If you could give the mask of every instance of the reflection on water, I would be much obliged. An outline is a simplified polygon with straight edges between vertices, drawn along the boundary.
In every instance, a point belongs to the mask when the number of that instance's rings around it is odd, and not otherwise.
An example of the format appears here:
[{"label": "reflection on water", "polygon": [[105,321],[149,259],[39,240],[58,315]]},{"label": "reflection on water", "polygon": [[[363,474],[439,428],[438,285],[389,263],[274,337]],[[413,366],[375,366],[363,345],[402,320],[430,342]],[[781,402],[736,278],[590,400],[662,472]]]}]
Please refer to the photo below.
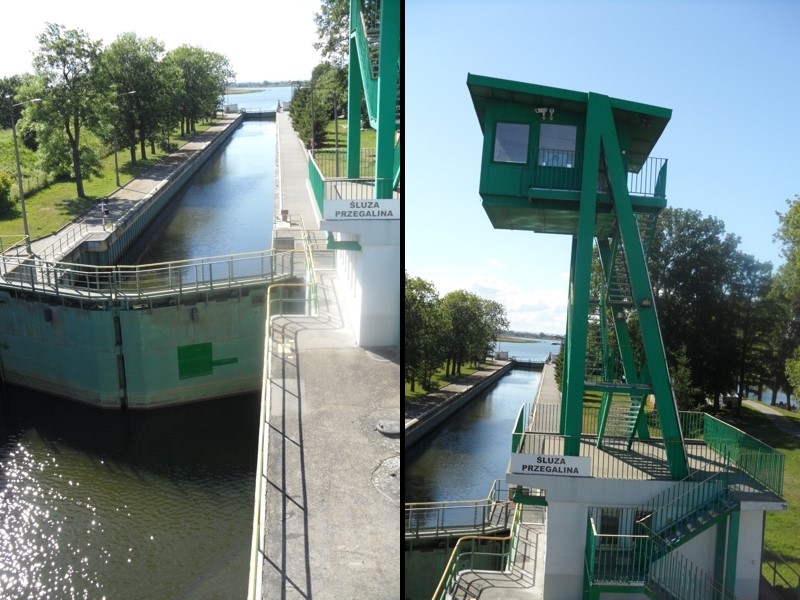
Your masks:
[{"label": "reflection on water", "polygon": [[424,502],[454,500],[474,500],[486,497],[494,479],[505,479],[505,471],[510,456],[511,436],[516,418],[522,405],[533,401],[541,373],[532,371],[513,370],[499,381],[492,389],[478,397],[453,416],[433,434],[420,442],[405,456],[404,502]]},{"label": "reflection on water", "polygon": [[139,597],[144,598],[169,597],[237,597],[245,595],[256,461],[258,394],[148,412],[115,412],[99,410],[9,387],[5,391],[2,408],[0,484],[0,597]]},{"label": "reflection on water", "polygon": [[148,230],[144,249],[140,244],[124,261],[143,264],[265,250],[271,248],[271,228],[274,216],[275,123],[266,121],[250,121],[243,123],[218,154],[208,160],[183,190],[176,195],[165,210]]}]

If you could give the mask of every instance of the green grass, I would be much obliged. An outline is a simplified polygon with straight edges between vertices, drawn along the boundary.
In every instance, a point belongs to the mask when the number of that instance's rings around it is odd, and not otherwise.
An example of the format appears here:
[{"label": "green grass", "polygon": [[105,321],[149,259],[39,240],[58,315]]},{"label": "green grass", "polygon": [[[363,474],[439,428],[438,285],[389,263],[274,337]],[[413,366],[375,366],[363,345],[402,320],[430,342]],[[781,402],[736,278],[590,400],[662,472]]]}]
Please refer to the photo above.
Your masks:
[{"label": "green grass", "polygon": [[416,390],[411,392],[409,383],[405,382],[405,399],[411,399],[418,398],[427,395],[430,391],[434,391],[450,384],[458,379],[472,374],[486,367],[489,363],[485,362],[477,367],[463,365],[460,375],[456,375],[444,376],[445,371],[444,366],[437,370],[432,379],[432,389],[425,391],[417,381],[416,385]]},{"label": "green grass", "polygon": [[[785,457],[783,498],[788,502],[788,510],[780,512],[768,512],[766,519],[765,541],[768,546],[782,556],[795,571],[800,572],[800,439],[794,436],[788,435],[773,427],[767,416],[755,410],[743,406],[741,416],[725,415],[724,420],[782,453]],[[789,418],[800,424],[800,416],[793,412],[781,411]]]},{"label": "green grass", "polygon": [[[34,239],[48,235],[56,231],[77,217],[103,197],[116,190],[114,158],[113,153],[101,160],[102,176],[84,180],[84,190],[86,198],[82,199],[77,196],[74,180],[55,183],[44,189],[34,193],[25,195],[26,210],[30,236]],[[118,153],[120,182],[124,185],[167,154],[159,150],[155,155],[150,154],[148,144],[148,161],[137,160],[136,164],[131,163],[129,151],[125,149]],[[21,209],[18,202],[14,211],[0,219],[0,236],[14,237],[23,235],[23,227]],[[181,145],[192,136],[185,136],[182,140],[177,131],[169,140],[176,145]],[[7,165],[4,160],[0,165],[0,169],[13,173],[15,169],[15,164]],[[210,127],[213,123],[201,123],[196,126],[198,133]],[[0,131],[0,141],[6,136],[11,137],[10,130]]]}]

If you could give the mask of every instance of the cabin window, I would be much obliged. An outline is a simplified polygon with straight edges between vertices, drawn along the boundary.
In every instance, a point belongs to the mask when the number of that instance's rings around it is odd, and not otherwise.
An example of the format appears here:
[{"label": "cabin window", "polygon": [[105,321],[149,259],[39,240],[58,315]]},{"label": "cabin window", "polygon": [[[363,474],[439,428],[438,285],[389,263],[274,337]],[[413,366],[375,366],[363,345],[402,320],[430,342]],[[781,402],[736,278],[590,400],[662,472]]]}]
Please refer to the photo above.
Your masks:
[{"label": "cabin window", "polygon": [[575,164],[575,154],[577,134],[577,127],[568,125],[541,124],[539,137],[538,166],[574,168]]},{"label": "cabin window", "polygon": [[493,161],[503,162],[518,163],[524,164],[527,163],[529,132],[530,127],[528,124],[499,122],[496,127],[496,131]]}]

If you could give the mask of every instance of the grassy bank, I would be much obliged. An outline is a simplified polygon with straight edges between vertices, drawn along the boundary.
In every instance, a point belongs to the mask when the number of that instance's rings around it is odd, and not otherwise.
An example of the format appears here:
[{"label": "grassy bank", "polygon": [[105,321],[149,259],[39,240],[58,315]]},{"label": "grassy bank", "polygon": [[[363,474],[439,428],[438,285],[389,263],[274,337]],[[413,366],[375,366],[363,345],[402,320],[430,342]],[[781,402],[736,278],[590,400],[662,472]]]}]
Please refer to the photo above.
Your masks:
[{"label": "grassy bank", "polygon": [[[800,572],[800,439],[782,432],[774,427],[767,416],[755,410],[743,406],[741,415],[737,417],[733,414],[722,416],[725,421],[749,434],[782,453],[785,457],[783,498],[788,502],[788,511],[767,513],[766,521],[765,542],[773,550],[783,556],[795,571]],[[800,416],[792,412],[784,411],[787,418],[792,419],[800,425]],[[798,577],[794,576],[795,583]]]},{"label": "grassy bank", "polygon": [[476,367],[466,366],[462,367],[460,375],[453,375],[445,376],[445,371],[444,366],[437,370],[432,379],[432,388],[428,391],[424,390],[417,381],[415,392],[410,391],[410,384],[405,383],[405,390],[404,397],[407,399],[413,399],[427,395],[431,391],[436,390],[446,386],[460,378],[470,375],[484,368],[491,363],[485,362]]},{"label": "grassy bank", "polygon": [[[40,191],[25,195],[26,212],[31,238],[35,239],[53,233],[77,217],[99,200],[117,190],[113,153],[101,160],[102,175],[84,180],[84,190],[87,197],[83,200],[77,196],[75,182],[71,180],[55,183]],[[148,146],[148,157],[146,161],[138,160],[135,164],[130,162],[130,154],[127,148],[120,151],[117,156],[119,165],[120,183],[123,185],[140,174],[168,154],[162,151],[150,155]],[[11,212],[0,219],[0,236],[21,236],[24,231],[20,204],[17,202]],[[182,145],[193,136],[187,135],[181,137],[177,130],[170,138],[170,142],[178,146]],[[15,164],[0,164],[0,168],[10,173],[15,173]],[[197,124],[197,133],[204,131],[214,123],[213,122]],[[0,141],[11,137],[11,130],[0,131]],[[14,190],[17,184],[15,179]]]}]

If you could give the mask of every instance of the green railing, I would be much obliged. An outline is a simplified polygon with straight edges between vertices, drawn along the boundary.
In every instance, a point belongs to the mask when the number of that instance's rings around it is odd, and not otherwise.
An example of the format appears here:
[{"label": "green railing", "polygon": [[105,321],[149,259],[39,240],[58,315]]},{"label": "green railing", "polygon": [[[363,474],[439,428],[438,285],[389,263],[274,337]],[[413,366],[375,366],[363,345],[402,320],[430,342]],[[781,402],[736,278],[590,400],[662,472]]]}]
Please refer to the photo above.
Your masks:
[{"label": "green railing", "polygon": [[[710,598],[717,600],[737,600],[734,592],[725,588],[723,584],[706,571],[702,569],[683,556],[678,553],[672,552],[665,555],[651,564],[645,582],[645,589],[653,593],[655,598],[679,598],[683,600],[706,600]],[[651,546],[654,550],[663,542],[655,541]]]},{"label": "green railing", "polygon": [[[318,168],[323,178],[340,178],[347,173],[347,150],[345,146],[344,148],[337,149],[318,149],[314,150],[313,155],[314,161]],[[374,178],[375,174],[375,148],[363,148],[360,150],[359,171],[359,177],[364,178]]]},{"label": "green railing", "polygon": [[[517,505],[514,515],[511,534],[503,537],[479,536],[466,536],[459,539],[455,546],[437,587],[432,597],[433,600],[446,600],[451,597],[457,584],[460,572],[464,570],[485,569],[503,571],[508,570],[513,562],[513,554],[516,550],[516,543],[522,511],[521,505]],[[477,545],[487,545],[492,543],[499,544],[501,548],[497,551],[489,552],[478,550]]]},{"label": "green railing", "polygon": [[[540,148],[532,150],[531,157],[534,166],[530,170],[530,179],[529,184],[531,188],[552,190],[581,191],[583,157],[581,152],[553,149]],[[664,198],[666,189],[667,159],[652,157],[648,157],[637,172],[627,172],[627,186],[629,195]],[[610,193],[610,186],[605,172],[603,168],[598,172],[597,193]]]},{"label": "green railing", "polygon": [[314,160],[313,156],[309,153],[308,164],[309,180],[320,214],[324,214],[325,184],[325,180],[318,166]]},{"label": "green railing", "polygon": [[522,405],[517,416],[512,434],[512,439],[511,452],[514,453],[519,452],[527,424],[528,405]]},{"label": "green railing", "polygon": [[589,516],[587,526],[585,566],[590,586],[597,587],[623,584],[631,586],[639,585],[653,593],[656,598],[679,598],[683,600],[704,600],[711,598],[722,600],[735,600],[735,596],[711,575],[678,553],[672,552],[669,544],[655,535],[615,535],[598,533],[593,518]]},{"label": "green railing", "polygon": [[784,455],[753,437],[732,426],[709,415],[705,415],[704,426],[704,440],[707,445],[726,458],[729,462],[779,496],[783,494],[784,461]]},{"label": "green railing", "polygon": [[590,515],[587,521],[587,536],[585,548],[585,560],[590,584],[605,583],[633,583],[645,581],[650,564],[651,545],[648,535],[624,535],[602,534],[597,531],[594,520]]}]

